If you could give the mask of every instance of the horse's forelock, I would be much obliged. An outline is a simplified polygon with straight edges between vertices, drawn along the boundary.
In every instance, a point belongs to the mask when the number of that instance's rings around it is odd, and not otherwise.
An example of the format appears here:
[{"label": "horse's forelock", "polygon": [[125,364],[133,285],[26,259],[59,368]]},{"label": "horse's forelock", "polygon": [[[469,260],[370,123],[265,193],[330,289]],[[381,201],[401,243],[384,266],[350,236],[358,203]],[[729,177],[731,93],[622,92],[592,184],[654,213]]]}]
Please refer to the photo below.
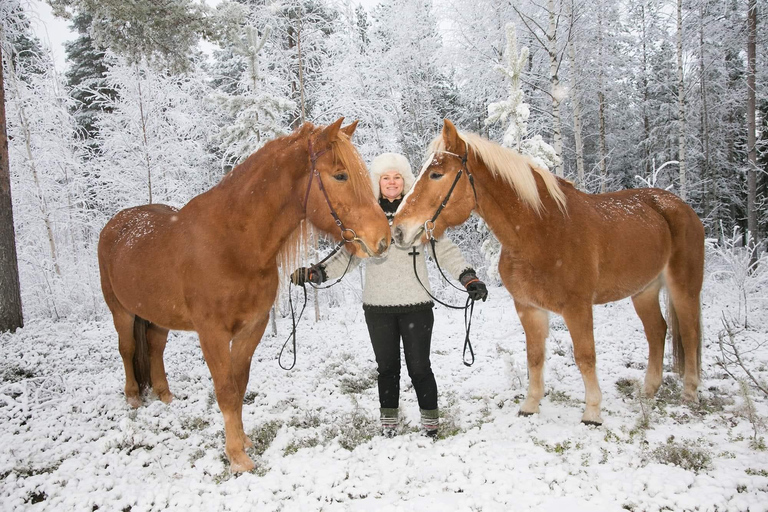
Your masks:
[{"label": "horse's forelock", "polygon": [[358,200],[363,201],[367,198],[373,196],[370,179],[368,175],[367,168],[362,158],[346,134],[339,132],[337,139],[331,143],[334,157],[348,171],[350,183],[352,186],[353,193]]}]

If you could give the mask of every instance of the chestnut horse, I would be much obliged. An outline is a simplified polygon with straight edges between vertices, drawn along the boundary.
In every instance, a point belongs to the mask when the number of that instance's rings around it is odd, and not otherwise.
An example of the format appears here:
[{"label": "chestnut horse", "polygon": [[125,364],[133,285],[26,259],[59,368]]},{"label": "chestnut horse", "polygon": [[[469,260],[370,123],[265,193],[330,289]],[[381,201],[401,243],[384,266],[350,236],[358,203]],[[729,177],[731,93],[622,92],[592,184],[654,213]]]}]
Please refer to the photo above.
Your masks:
[{"label": "chestnut horse", "polygon": [[148,351],[148,378],[155,394],[166,404],[172,400],[163,363],[163,354],[169,329],[196,331],[211,374],[225,429],[225,449],[233,472],[248,471],[255,465],[243,449],[253,446],[243,429],[242,409],[253,353],[263,334],[278,287],[278,258],[306,220],[321,230],[345,241],[356,256],[380,255],[389,248],[390,234],[387,219],[374,197],[365,165],[350,140],[357,123],[341,129],[343,118],[328,127],[316,127],[307,123],[290,135],[271,141],[223,177],[222,181],[178,210],[165,205],[153,204],[126,209],[115,215],[101,231],[98,252],[103,294],[113,317],[126,376],[125,393],[129,405],[139,407],[141,387],[133,370],[144,340]]},{"label": "chestnut horse", "polygon": [[662,363],[667,326],[659,306],[659,291],[666,285],[676,367],[684,376],[683,399],[696,401],[699,381],[701,340],[700,305],[704,258],[704,227],[695,213],[685,202],[666,190],[640,189],[593,195],[581,192],[567,182],[535,166],[530,159],[473,134],[459,133],[447,119],[441,135],[430,146],[431,154],[413,188],[401,205],[392,225],[394,241],[400,246],[409,246],[430,236],[440,236],[446,228],[464,222],[475,209],[502,244],[498,272],[511,295],[525,332],[529,377],[528,394],[518,413],[526,416],[537,412],[544,392],[543,371],[549,311],[562,315],[572,337],[575,360],[584,380],[586,408],[581,422],[601,425],[600,407],[602,398],[597,378],[592,306],[631,297],[650,346],[643,392],[648,397],[656,394],[662,380]]}]

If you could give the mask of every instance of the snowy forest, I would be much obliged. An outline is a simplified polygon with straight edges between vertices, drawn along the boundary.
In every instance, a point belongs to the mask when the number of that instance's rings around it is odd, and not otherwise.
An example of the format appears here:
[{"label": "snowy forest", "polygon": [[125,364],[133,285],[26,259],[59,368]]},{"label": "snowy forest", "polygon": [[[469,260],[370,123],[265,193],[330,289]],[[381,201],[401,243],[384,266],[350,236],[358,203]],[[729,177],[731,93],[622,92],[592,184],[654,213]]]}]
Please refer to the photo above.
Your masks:
[{"label": "snowy forest", "polygon": [[[748,111],[748,4],[747,0],[489,1],[385,0],[367,8],[353,2],[314,0],[219,2],[214,7],[190,0],[134,3],[50,0],[59,15],[68,16],[79,37],[66,45],[66,66],[60,70],[30,28],[28,7],[23,0],[2,1],[3,76],[15,236],[24,318],[99,318],[106,312],[99,292],[95,245],[102,225],[121,208],[152,202],[180,206],[216,183],[231,167],[274,137],[290,132],[306,120],[321,125],[341,117],[361,121],[354,139],[366,162],[381,151],[403,152],[418,170],[426,147],[448,117],[460,128],[536,155],[553,171],[592,193],[644,186],[667,188],[687,200],[699,214],[710,238],[722,240],[749,233],[750,168],[753,172],[754,241],[764,240],[768,230],[768,148],[766,80],[766,37],[756,33],[756,141],[750,146]],[[477,223],[469,223],[454,235],[480,268],[493,275],[493,250]]]},{"label": "snowy forest", "polygon": [[[37,4],[30,0],[0,0],[0,508],[4,510],[515,511],[768,511],[768,307],[768,94],[766,0],[157,0],[45,0],[57,16],[67,19],[75,36],[65,47],[64,66],[33,30]],[[419,434],[418,403],[402,369],[401,433],[392,439],[380,435],[376,366],[361,306],[363,267],[349,272],[338,286],[313,292],[298,328],[295,369],[284,371],[278,366],[301,291],[282,283],[266,331],[255,353],[241,416],[256,469],[233,476],[226,457],[223,419],[196,333],[171,331],[164,359],[174,400],[167,404],[149,396],[138,410],[126,404],[125,376],[112,319],[102,295],[97,257],[99,232],[122,209],[152,202],[182,207],[272,139],[291,133],[306,122],[327,125],[342,117],[359,123],[352,140],[368,166],[380,152],[402,152],[416,171],[445,120],[524,154],[587,193],[646,187],[668,189],[692,205],[707,231],[704,285],[701,295],[702,355],[698,403],[681,401],[682,385],[665,354],[663,384],[654,399],[640,394],[650,349],[630,298],[594,307],[594,337],[605,422],[599,427],[580,424],[586,396],[565,321],[553,313],[546,348],[546,391],[539,413],[523,418],[517,414],[528,383],[526,341],[513,301],[497,275],[500,245],[481,218],[474,216],[448,233],[488,287],[489,301],[477,303],[472,322],[473,366],[461,364],[465,327],[461,313],[436,306],[431,359],[439,389],[440,436],[435,442]],[[430,281],[437,296],[452,303],[463,301],[430,263]],[[331,241],[320,237],[302,258],[316,263],[331,250]]]}]

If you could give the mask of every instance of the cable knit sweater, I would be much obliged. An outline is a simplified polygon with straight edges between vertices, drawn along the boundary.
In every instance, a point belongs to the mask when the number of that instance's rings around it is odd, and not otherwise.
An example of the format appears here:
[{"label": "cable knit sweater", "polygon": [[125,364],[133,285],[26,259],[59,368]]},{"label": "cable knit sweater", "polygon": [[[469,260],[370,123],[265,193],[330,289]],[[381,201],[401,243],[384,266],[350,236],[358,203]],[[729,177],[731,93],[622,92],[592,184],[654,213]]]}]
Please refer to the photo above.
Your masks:
[{"label": "cable knit sweater", "polygon": [[[346,250],[340,251],[326,263],[323,269],[328,279],[334,279],[341,276],[349,264],[351,268],[364,261],[365,265],[365,274],[363,292],[363,309],[397,313],[433,308],[434,303],[419,283],[414,275],[413,250],[417,251],[416,266],[420,281],[431,292],[426,265],[425,252],[430,251],[430,256],[434,259],[431,248],[428,244],[402,249],[392,244],[386,257],[382,258],[369,258],[362,260],[349,254]],[[440,237],[435,244],[437,259],[444,272],[457,280],[466,271],[471,269],[462,256],[457,246],[446,237]],[[390,201],[384,197],[378,201],[391,222],[401,200]]]}]

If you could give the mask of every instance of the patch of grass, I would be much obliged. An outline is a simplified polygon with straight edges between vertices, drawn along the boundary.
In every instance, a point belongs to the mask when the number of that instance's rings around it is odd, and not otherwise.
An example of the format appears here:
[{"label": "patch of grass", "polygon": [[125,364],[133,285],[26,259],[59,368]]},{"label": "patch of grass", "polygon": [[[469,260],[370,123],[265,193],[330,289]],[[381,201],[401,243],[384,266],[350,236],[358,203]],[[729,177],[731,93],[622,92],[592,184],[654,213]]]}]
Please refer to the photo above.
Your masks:
[{"label": "patch of grass", "polygon": [[633,379],[622,378],[617,381],[615,385],[620,394],[626,398],[630,399],[634,396],[637,385],[637,381]]},{"label": "patch of grass", "polygon": [[259,396],[258,392],[251,391],[247,391],[244,396],[243,403],[245,405],[249,405],[253,404],[257,396]]},{"label": "patch of grass", "polygon": [[571,447],[572,449],[572,444],[570,440],[565,440],[561,442],[557,442],[553,445],[548,443],[547,442],[537,438],[532,438],[532,442],[537,446],[543,448],[546,452],[551,453],[555,453],[559,455],[564,455]]},{"label": "patch of grass", "polygon": [[303,448],[309,448],[314,447],[320,444],[320,439],[317,437],[310,437],[305,439],[291,441],[286,447],[283,452],[285,456],[295,454],[299,450]]},{"label": "patch of grass", "polygon": [[745,474],[752,476],[760,476],[768,478],[768,470],[763,469],[757,470],[750,468],[749,468],[745,470]]},{"label": "patch of grass", "polygon": [[568,405],[577,406],[581,405],[579,401],[571,397],[563,391],[555,390],[547,393],[549,400],[553,403],[563,404]]},{"label": "patch of grass", "polygon": [[257,455],[260,456],[267,450],[276,437],[278,432],[282,425],[282,422],[275,420],[267,422],[260,427],[251,431],[249,437],[253,443],[252,451]]},{"label": "patch of grass", "polygon": [[658,462],[665,464],[674,465],[682,468],[686,470],[691,470],[697,473],[711,467],[711,457],[707,451],[701,447],[701,442],[686,440],[682,442],[676,442],[674,436],[670,436],[666,443],[656,448],[651,452],[651,456]]},{"label": "patch of grass", "polygon": [[364,413],[359,410],[355,410],[350,416],[347,422],[339,428],[338,436],[340,445],[347,450],[351,451],[358,446],[371,440],[374,435],[378,432],[379,424],[379,420],[369,415]]},{"label": "patch of grass", "polygon": [[191,418],[186,418],[181,421],[181,425],[185,430],[196,431],[194,430],[200,431],[204,430],[210,426],[210,422],[204,418],[200,417],[193,417]]},{"label": "patch of grass", "polygon": [[0,381],[8,383],[14,383],[39,376],[32,370],[14,365],[0,369]]},{"label": "patch of grass", "polygon": [[376,371],[375,369],[360,375],[343,376],[340,380],[339,386],[342,393],[347,394],[352,394],[361,393],[375,386],[377,379]]}]

